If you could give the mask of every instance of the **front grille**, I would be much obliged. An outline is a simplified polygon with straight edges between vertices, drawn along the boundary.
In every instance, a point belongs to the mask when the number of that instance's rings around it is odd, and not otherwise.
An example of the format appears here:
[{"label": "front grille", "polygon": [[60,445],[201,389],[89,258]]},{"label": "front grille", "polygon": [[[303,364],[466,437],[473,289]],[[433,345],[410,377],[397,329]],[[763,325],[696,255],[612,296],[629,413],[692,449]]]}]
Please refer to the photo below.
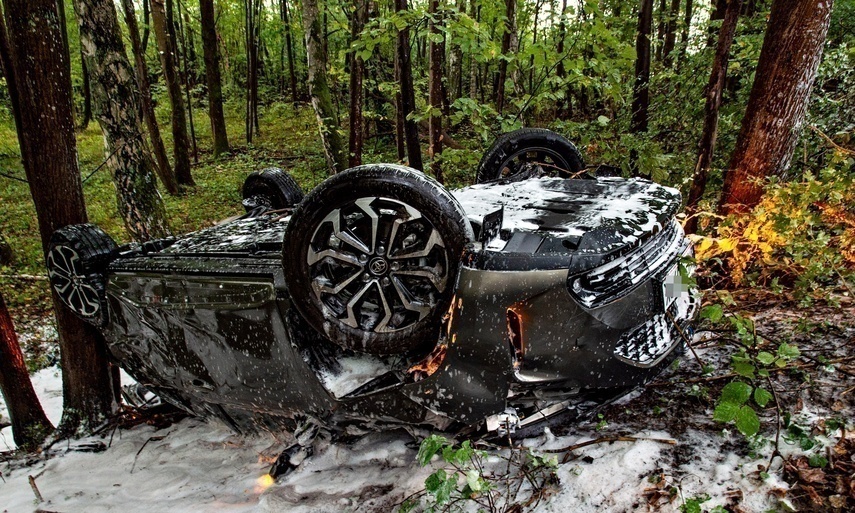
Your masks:
[{"label": "front grille", "polygon": [[651,367],[659,363],[660,359],[685,337],[688,339],[691,335],[688,321],[692,318],[697,307],[697,298],[693,295],[689,295],[685,301],[678,300],[673,302],[669,307],[666,313],[657,314],[641,325],[623,335],[614,349],[615,356],[629,364],[640,367]]},{"label": "front grille", "polygon": [[569,292],[582,304],[589,309],[604,305],[625,295],[669,264],[682,253],[686,246],[686,241],[681,226],[674,220],[658,234],[636,249],[605,264],[579,275],[568,277]]}]

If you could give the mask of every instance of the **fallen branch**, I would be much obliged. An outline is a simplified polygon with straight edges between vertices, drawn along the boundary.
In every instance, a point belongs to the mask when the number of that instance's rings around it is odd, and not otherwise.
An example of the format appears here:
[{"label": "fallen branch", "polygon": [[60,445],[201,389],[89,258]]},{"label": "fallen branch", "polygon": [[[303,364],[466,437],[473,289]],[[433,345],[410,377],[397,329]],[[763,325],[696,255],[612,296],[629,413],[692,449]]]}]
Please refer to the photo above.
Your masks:
[{"label": "fallen branch", "polygon": [[36,498],[36,502],[38,503],[45,502],[36,484],[35,479],[32,475],[28,475],[28,480],[31,488]]},{"label": "fallen branch", "polygon": [[569,453],[575,450],[589,446],[619,441],[626,442],[651,441],[671,445],[676,445],[677,441],[673,439],[667,439],[644,437],[622,436],[605,436],[592,440],[582,442],[558,449],[547,449],[542,452],[549,453]]}]

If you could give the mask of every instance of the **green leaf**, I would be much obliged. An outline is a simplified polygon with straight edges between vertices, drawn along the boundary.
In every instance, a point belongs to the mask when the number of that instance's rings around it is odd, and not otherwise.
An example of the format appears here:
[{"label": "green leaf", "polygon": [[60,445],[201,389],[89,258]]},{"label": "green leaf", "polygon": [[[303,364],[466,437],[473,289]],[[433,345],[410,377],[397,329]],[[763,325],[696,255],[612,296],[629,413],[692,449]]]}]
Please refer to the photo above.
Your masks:
[{"label": "green leaf", "polygon": [[770,353],[765,351],[760,351],[757,356],[757,360],[764,365],[770,365],[775,360],[775,356]]},{"label": "green leaf", "polygon": [[734,420],[739,410],[739,406],[732,403],[721,402],[717,405],[714,411],[713,420],[726,423]]},{"label": "green leaf", "polygon": [[755,403],[756,403],[761,407],[765,407],[768,402],[773,399],[773,395],[765,389],[758,386],[754,391],[753,398]]},{"label": "green leaf", "polygon": [[756,369],[754,365],[747,361],[734,361],[732,366],[735,373],[743,377],[750,379],[754,379],[755,377],[754,373]]},{"label": "green leaf", "polygon": [[427,477],[425,481],[425,489],[427,492],[435,495],[438,490],[447,479],[448,477],[446,471],[443,469],[439,469]]},{"label": "green leaf", "polygon": [[809,456],[808,462],[810,466],[816,468],[823,468],[828,465],[828,461],[825,457],[820,454],[813,454]]},{"label": "green leaf", "polygon": [[417,456],[417,460],[421,466],[427,465],[435,454],[444,446],[449,445],[448,441],[445,437],[438,435],[432,435],[425,439],[424,439],[420,445]]},{"label": "green leaf", "polygon": [[719,304],[712,304],[705,307],[701,309],[700,314],[700,318],[710,320],[712,323],[716,323],[720,321],[724,315],[722,306]]},{"label": "green leaf", "polygon": [[475,469],[471,469],[466,472],[466,476],[467,484],[472,492],[480,492],[483,487],[480,473]]},{"label": "green leaf", "polygon": [[736,415],[735,421],[737,429],[745,436],[753,436],[759,431],[760,425],[759,418],[754,410],[749,406],[745,405],[740,408],[739,409]]},{"label": "green leaf", "polygon": [[800,349],[796,346],[785,343],[781,343],[778,349],[778,356],[782,358],[792,359],[796,358],[800,356]]},{"label": "green leaf", "polygon": [[728,384],[724,387],[719,402],[735,404],[736,406],[740,406],[746,403],[751,396],[752,388],[749,384],[739,381],[735,381]]}]

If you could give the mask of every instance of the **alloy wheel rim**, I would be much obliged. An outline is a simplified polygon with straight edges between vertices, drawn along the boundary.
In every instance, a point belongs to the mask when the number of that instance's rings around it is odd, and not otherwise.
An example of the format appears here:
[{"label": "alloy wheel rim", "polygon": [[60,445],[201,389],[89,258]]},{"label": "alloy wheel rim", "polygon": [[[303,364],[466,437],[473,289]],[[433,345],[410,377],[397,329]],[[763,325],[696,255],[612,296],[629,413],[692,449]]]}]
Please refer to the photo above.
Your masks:
[{"label": "alloy wheel rim", "polygon": [[86,281],[82,268],[82,263],[78,253],[73,249],[67,246],[56,246],[48,253],[48,273],[51,284],[64,304],[77,314],[86,317],[94,317],[100,310],[99,294],[92,285]]},{"label": "alloy wheel rim", "polygon": [[330,211],[316,227],[306,255],[312,295],[320,303],[326,320],[354,329],[376,333],[392,333],[410,328],[424,319],[436,306],[448,285],[449,261],[445,241],[432,223],[416,208],[402,201],[375,196],[356,199]]}]

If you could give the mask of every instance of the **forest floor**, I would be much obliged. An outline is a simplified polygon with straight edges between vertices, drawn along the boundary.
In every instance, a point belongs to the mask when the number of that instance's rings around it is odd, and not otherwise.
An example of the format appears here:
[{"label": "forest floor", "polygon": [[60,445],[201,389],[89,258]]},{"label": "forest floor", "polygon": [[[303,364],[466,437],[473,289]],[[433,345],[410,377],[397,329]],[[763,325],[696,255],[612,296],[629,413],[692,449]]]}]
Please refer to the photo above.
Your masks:
[{"label": "forest floor", "polygon": [[[693,347],[699,359],[714,371],[704,374],[690,351],[649,385],[604,408],[587,420],[552,424],[542,435],[517,442],[533,454],[558,457],[553,480],[536,495],[529,485],[500,494],[520,503],[531,499],[527,510],[564,512],[683,511],[687,512],[850,511],[855,507],[855,484],[852,480],[855,436],[843,426],[852,424],[855,389],[855,306],[850,297],[838,297],[836,305],[815,305],[807,310],[782,297],[752,291],[734,295],[738,311],[755,319],[758,333],[770,340],[783,340],[798,347],[801,355],[768,378],[780,409],[770,406],[761,411],[761,434],[748,440],[732,426],[712,421],[715,399],[730,377],[728,362],[737,349],[722,330],[697,332]],[[265,475],[286,441],[275,433],[239,437],[218,422],[187,418],[174,423],[144,424],[58,445],[38,455],[24,458],[11,452],[1,453],[0,512],[99,512],[103,511],[246,512],[394,511],[407,497],[424,489],[426,477],[443,464],[436,459],[424,468],[416,462],[418,444],[405,432],[374,433],[348,444],[321,440],[314,455],[291,473],[274,482]],[[34,374],[34,383],[51,420],[57,421],[62,407],[59,371],[51,366]],[[488,448],[482,475],[491,476],[500,491],[510,476],[505,458],[513,455],[508,449]],[[0,436],[0,450],[12,449],[8,428]],[[465,510],[475,511],[474,502],[459,502]]]}]

